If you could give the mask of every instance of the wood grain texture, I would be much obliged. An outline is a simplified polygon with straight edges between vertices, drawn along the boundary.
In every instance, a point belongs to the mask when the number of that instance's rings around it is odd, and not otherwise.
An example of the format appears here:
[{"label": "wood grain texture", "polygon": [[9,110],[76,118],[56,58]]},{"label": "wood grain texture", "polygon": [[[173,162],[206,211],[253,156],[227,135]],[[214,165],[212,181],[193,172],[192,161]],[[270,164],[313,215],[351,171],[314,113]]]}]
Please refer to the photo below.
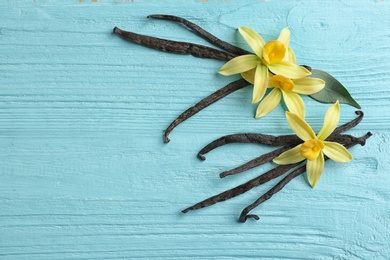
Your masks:
[{"label": "wood grain texture", "polygon": [[[390,6],[389,1],[307,1],[218,1],[168,1],[74,0],[63,2],[51,0],[31,1],[12,1],[0,0],[0,259],[245,259],[388,259],[390,252],[390,179],[389,175],[390,131]],[[262,120],[253,120],[255,106],[251,104],[251,87],[240,90],[197,114],[174,130],[169,144],[163,144],[163,131],[176,116],[202,98],[237,78],[220,76],[216,72],[224,62],[158,52],[126,42],[110,32],[114,26],[151,36],[210,45],[181,26],[167,21],[147,20],[146,15],[160,13],[181,16],[194,22],[227,41],[247,48],[235,29],[244,25],[252,27],[267,39],[277,36],[281,28],[289,26],[292,33],[292,45],[300,63],[329,72],[343,83],[360,104],[366,115],[361,124],[348,133],[359,136],[370,130],[374,133],[365,146],[350,149],[356,159],[347,164],[326,163],[325,172],[315,189],[310,189],[303,177],[298,177],[281,192],[255,210],[262,218],[257,222],[237,223],[236,219],[243,208],[271,187],[274,183],[267,184],[229,201],[183,215],[180,211],[198,201],[251,179],[272,166],[266,165],[220,181],[218,174],[266,152],[269,148],[247,144],[237,144],[219,148],[207,155],[207,161],[201,162],[196,157],[198,150],[211,141],[223,135],[241,132],[259,132],[267,134],[290,134],[280,107]],[[308,109],[307,120],[317,130],[321,127],[323,115],[327,107],[305,98]],[[341,124],[355,117],[353,108],[343,105]]]}]

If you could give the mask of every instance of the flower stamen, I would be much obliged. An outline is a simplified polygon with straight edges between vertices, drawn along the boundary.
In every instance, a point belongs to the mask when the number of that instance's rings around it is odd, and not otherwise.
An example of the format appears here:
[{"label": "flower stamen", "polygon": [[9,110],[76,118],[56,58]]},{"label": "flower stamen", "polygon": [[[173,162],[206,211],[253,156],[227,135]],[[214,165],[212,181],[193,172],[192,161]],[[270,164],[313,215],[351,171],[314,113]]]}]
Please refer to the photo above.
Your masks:
[{"label": "flower stamen", "polygon": [[273,40],[264,45],[263,53],[263,57],[267,64],[272,64],[281,62],[284,58],[286,53],[286,47],[282,42],[275,40]]},{"label": "flower stamen", "polygon": [[324,142],[318,139],[312,139],[304,142],[300,148],[300,154],[307,159],[311,161],[316,159],[318,157],[324,147],[325,147]]},{"label": "flower stamen", "polygon": [[269,85],[276,88],[280,88],[282,90],[287,93],[292,92],[294,88],[294,82],[290,79],[280,75],[275,75],[270,78],[270,80]]}]

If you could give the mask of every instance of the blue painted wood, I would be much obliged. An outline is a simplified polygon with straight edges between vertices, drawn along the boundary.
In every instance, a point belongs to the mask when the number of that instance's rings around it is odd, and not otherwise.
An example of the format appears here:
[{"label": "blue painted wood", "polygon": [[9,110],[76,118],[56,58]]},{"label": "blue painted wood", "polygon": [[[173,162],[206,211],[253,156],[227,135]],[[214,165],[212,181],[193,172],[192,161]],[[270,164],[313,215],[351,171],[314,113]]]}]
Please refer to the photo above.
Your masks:
[{"label": "blue painted wood", "polygon": [[[1,0],[0,16],[0,259],[174,259],[183,258],[244,259],[387,259],[390,254],[390,182],[389,173],[390,101],[389,80],[390,62],[390,6],[388,1],[183,1],[179,2],[102,0],[42,1],[9,1]],[[351,148],[355,159],[347,164],[328,163],[316,189],[310,189],[303,177],[298,177],[281,192],[255,210],[261,217],[260,222],[236,223],[239,212],[275,183],[270,183],[229,201],[183,215],[179,211],[200,200],[246,181],[272,166],[268,165],[222,180],[217,177],[219,172],[236,166],[265,152],[268,148],[250,145],[231,145],[214,150],[203,163],[196,159],[196,152],[210,141],[220,136],[237,132],[290,133],[279,108],[261,120],[253,120],[254,106],[250,103],[251,88],[243,89],[199,113],[173,131],[169,145],[162,142],[163,129],[183,110],[234,79],[216,74],[223,62],[163,53],[128,43],[110,33],[114,26],[154,36],[209,45],[180,26],[169,22],[148,20],[146,16],[155,13],[166,13],[185,17],[230,42],[246,47],[235,28],[245,25],[254,28],[267,39],[277,36],[281,28],[289,26],[292,32],[292,45],[300,63],[330,72],[344,84],[361,105],[366,115],[363,122],[349,133],[357,136],[371,130],[374,134],[365,147]],[[305,98],[308,109],[307,121],[319,130],[326,107]],[[342,123],[354,118],[353,107],[342,106]]]}]

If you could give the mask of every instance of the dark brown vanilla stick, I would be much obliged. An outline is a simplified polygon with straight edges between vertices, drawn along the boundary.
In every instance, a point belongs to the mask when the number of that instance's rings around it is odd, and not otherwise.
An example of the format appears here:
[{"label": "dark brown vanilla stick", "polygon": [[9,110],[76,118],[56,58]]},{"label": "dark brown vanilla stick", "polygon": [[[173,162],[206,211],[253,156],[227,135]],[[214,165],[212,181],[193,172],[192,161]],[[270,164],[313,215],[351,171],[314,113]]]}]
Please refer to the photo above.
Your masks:
[{"label": "dark brown vanilla stick", "polygon": [[[251,189],[267,182],[284,174],[288,171],[294,168],[301,163],[296,163],[294,164],[284,165],[280,165],[259,176],[248,181],[247,182],[236,187],[225,191],[219,194],[204,200],[192,206],[187,208],[182,211],[183,213],[187,213],[188,211],[198,209],[212,205],[219,202],[224,201],[242,194]],[[347,148],[351,147],[354,145],[359,144],[364,145],[366,139],[370,137],[372,133],[369,133],[364,136],[360,138],[346,138],[343,143]]]},{"label": "dark brown vanilla stick", "polygon": [[182,24],[199,36],[206,40],[212,44],[230,53],[241,55],[250,54],[250,52],[228,43],[220,39],[203,29],[197,25],[183,18],[176,16],[171,15],[153,14],[155,15],[150,15],[146,17],[149,18],[167,20],[177,22]]},{"label": "dark brown vanilla stick", "polygon": [[233,82],[218,90],[212,94],[203,99],[199,102],[185,111],[176,118],[168,127],[165,131],[164,140],[167,144],[170,140],[168,137],[172,130],[181,123],[197,113],[201,110],[221,99],[226,96],[238,90],[243,88],[250,84],[246,80],[242,79]]},{"label": "dark brown vanilla stick", "polygon": [[215,140],[200,150],[197,156],[200,160],[205,160],[205,154],[214,149],[221,146],[232,143],[246,143],[261,144],[275,146],[280,146],[288,144],[292,144],[299,143],[300,139],[295,135],[288,135],[276,136],[263,134],[251,133],[246,133],[244,134],[237,134],[227,135]]},{"label": "dark brown vanilla stick", "polygon": [[[249,212],[262,203],[269,199],[275,194],[278,192],[293,179],[306,171],[306,165],[303,165],[290,173],[285,177],[277,184],[263,195],[259,198],[253,203],[245,208],[240,215],[239,220],[237,221],[244,223],[248,218],[252,218],[257,220],[259,219],[258,215],[250,214],[248,214]],[[359,144],[364,147],[366,141],[372,134],[373,133],[369,132],[364,136],[359,138],[354,139],[354,141],[344,146],[348,149],[354,146],[355,145]],[[328,160],[329,158],[325,156],[325,160]]]},{"label": "dark brown vanilla stick", "polygon": [[[295,135],[289,135],[277,136],[261,134],[253,133],[245,133],[243,134],[237,134],[227,135],[213,141],[200,150],[197,156],[200,160],[205,160],[205,154],[216,148],[227,144],[234,143],[249,143],[269,145],[276,146],[280,146],[288,144],[297,144],[302,141]],[[337,134],[344,132],[352,128],[361,122],[364,115],[363,111],[358,111],[354,112],[358,115],[358,117],[345,124],[342,125],[336,128],[333,133],[329,136],[327,140],[332,141]]]},{"label": "dark brown vanilla stick", "polygon": [[[220,173],[220,178],[223,178],[227,176],[237,174],[248,170],[256,167],[272,160],[276,157],[280,155],[280,154],[298,144],[298,143],[295,143],[290,146],[288,145],[275,150],[269,153],[265,154],[262,155],[243,164],[233,169]],[[336,142],[341,144],[348,143],[358,142],[360,139],[352,136],[350,135],[346,135],[336,134],[338,135],[333,135],[328,138],[327,141],[331,141]],[[299,144],[300,143],[304,142],[299,139]]]},{"label": "dark brown vanilla stick", "polygon": [[284,174],[289,170],[297,166],[299,163],[288,165],[280,165],[273,169],[253,179],[249,180],[249,181],[234,188],[225,191],[219,194],[202,201],[190,207],[183,210],[182,212],[185,213],[191,210],[199,209],[205,207],[210,206],[216,203],[230,199],[246,192],[253,188],[265,183]]},{"label": "dark brown vanilla stick", "polygon": [[206,46],[191,43],[187,42],[183,42],[167,40],[149,36],[138,34],[122,30],[117,27],[116,26],[113,30],[114,33],[120,35],[125,39],[132,42],[143,46],[162,51],[171,53],[180,54],[188,54],[197,57],[206,58],[210,58],[220,60],[228,61],[237,56],[233,54]]},{"label": "dark brown vanilla stick", "polygon": [[282,147],[271,152],[262,155],[256,158],[249,161],[248,162],[233,169],[220,173],[220,178],[223,178],[227,176],[232,175],[243,172],[261,165],[263,164],[271,161],[282,153],[292,148],[294,146],[287,146],[289,145]]}]

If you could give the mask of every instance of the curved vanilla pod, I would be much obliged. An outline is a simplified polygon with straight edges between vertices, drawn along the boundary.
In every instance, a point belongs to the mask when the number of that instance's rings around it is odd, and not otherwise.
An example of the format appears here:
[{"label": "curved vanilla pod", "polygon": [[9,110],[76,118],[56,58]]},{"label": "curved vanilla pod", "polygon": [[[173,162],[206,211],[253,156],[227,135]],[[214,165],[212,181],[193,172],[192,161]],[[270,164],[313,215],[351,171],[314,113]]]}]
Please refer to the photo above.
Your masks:
[{"label": "curved vanilla pod", "polygon": [[150,48],[166,52],[178,54],[188,54],[196,57],[205,58],[210,58],[220,60],[228,61],[237,56],[233,54],[223,51],[209,47],[197,44],[187,42],[183,42],[168,40],[163,39],[144,35],[126,31],[122,30],[117,27],[113,29],[114,34],[118,34],[128,41]]},{"label": "curved vanilla pod", "polygon": [[288,144],[292,144],[299,143],[300,139],[295,135],[287,135],[277,136],[264,134],[250,133],[246,133],[242,134],[234,134],[223,136],[217,139],[210,143],[200,150],[197,156],[201,161],[206,159],[204,155],[214,149],[221,146],[232,143],[247,143],[260,144],[274,146],[280,146]]},{"label": "curved vanilla pod", "polygon": [[[284,177],[281,181],[250,205],[245,208],[240,215],[238,222],[245,223],[248,218],[252,218],[259,221],[259,216],[254,214],[248,214],[250,211],[262,203],[271,198],[274,194],[278,192],[293,179],[298,176],[302,174],[306,171],[306,164],[289,173],[286,177]],[[355,145],[359,144],[364,147],[366,140],[373,134],[369,131],[367,134],[359,138],[356,138],[351,142],[344,146],[348,149]],[[325,160],[328,160],[329,158],[325,156]]]},{"label": "curved vanilla pod", "polygon": [[[234,134],[223,136],[215,140],[208,144],[203,148],[199,151],[197,156],[201,161],[206,159],[204,155],[205,154],[221,146],[232,143],[248,143],[261,144],[275,146],[280,146],[288,144],[297,144],[302,141],[295,135],[288,135],[276,136],[263,134],[251,133],[245,133],[241,134]],[[337,135],[350,129],[354,127],[362,121],[364,114],[362,111],[354,111],[359,116],[349,122],[342,125],[336,128],[332,134],[328,137],[327,141],[336,141],[335,139]]]},{"label": "curved vanilla pod", "polygon": [[354,112],[356,113],[355,114],[359,116],[349,122],[342,125],[336,128],[333,132],[329,137],[329,139],[332,135],[336,135],[338,134],[346,131],[354,127],[359,124],[362,120],[364,116],[364,112],[359,110]]},{"label": "curved vanilla pod", "polygon": [[183,18],[177,16],[169,15],[157,14],[153,14],[155,15],[150,15],[146,17],[155,19],[166,20],[177,22],[182,24],[196,34],[209,42],[214,45],[230,53],[237,54],[235,55],[240,55],[251,54],[251,52],[247,51],[222,40],[213,35],[205,30],[199,26]]},{"label": "curved vanilla pod", "polygon": [[197,113],[201,110],[221,99],[226,96],[240,89],[241,89],[250,84],[245,79],[240,79],[231,83],[220,89],[203,99],[199,102],[185,111],[176,118],[168,127],[165,131],[164,140],[167,144],[170,140],[168,137],[172,130],[181,123]]}]

